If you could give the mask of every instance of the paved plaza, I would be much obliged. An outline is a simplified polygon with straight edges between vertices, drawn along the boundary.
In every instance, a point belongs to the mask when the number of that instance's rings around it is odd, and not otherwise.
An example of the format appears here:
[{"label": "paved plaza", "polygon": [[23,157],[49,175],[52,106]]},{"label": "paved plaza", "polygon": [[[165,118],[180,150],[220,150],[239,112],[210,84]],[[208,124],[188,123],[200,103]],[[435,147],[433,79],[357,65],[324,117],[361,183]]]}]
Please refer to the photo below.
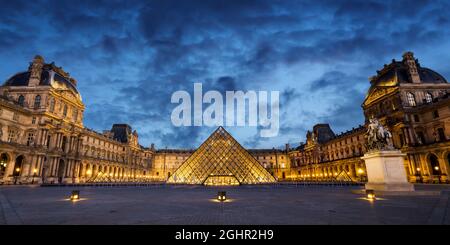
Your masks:
[{"label": "paved plaza", "polygon": [[449,186],[415,186],[419,191],[413,195],[396,195],[378,196],[379,200],[371,201],[364,199],[364,195],[355,193],[362,187],[303,186],[288,185],[266,186],[244,186],[225,188],[229,201],[222,203],[215,200],[218,189],[198,186],[163,186],[145,187],[79,187],[82,200],[75,202],[68,200],[73,187],[6,186],[0,186],[0,224],[55,224],[59,225],[74,224],[179,224],[183,225],[200,224],[315,224],[319,225],[332,224],[450,224],[449,203]]}]

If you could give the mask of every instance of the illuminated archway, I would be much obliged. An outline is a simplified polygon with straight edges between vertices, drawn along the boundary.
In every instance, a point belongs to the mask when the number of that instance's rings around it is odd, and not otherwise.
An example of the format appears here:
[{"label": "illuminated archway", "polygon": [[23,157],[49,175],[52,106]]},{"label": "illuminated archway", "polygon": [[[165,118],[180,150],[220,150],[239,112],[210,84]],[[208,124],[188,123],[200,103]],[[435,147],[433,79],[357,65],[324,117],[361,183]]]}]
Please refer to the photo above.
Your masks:
[{"label": "illuminated archway", "polygon": [[0,179],[3,178],[6,173],[6,171],[8,164],[10,160],[9,156],[5,153],[2,153],[0,156]]},{"label": "illuminated archway", "polygon": [[440,168],[438,159],[436,155],[432,154],[430,154],[428,158],[430,166],[431,166],[431,171],[432,175],[441,175],[441,170]]},{"label": "illuminated archway", "polygon": [[21,155],[16,158],[13,172],[13,176],[16,177],[20,176],[22,171],[23,171],[22,168],[24,161],[25,157],[22,155]]}]

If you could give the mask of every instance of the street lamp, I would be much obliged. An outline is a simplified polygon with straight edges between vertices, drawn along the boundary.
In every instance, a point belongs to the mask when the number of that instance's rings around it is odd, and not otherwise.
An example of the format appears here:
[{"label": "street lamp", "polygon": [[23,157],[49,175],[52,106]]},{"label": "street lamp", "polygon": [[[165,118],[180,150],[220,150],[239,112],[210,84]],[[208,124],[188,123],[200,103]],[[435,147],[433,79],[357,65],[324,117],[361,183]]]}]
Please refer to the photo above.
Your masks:
[{"label": "street lamp", "polygon": [[19,176],[20,172],[21,169],[18,167],[15,169],[16,173],[14,177],[14,184],[17,184],[17,180]]},{"label": "street lamp", "polygon": [[37,169],[35,168],[34,167],[33,172],[32,184],[34,184],[34,180],[36,176],[37,172]]},{"label": "street lamp", "polygon": [[361,183],[363,179],[363,176],[364,170],[361,168],[358,169],[358,173],[360,180]]}]

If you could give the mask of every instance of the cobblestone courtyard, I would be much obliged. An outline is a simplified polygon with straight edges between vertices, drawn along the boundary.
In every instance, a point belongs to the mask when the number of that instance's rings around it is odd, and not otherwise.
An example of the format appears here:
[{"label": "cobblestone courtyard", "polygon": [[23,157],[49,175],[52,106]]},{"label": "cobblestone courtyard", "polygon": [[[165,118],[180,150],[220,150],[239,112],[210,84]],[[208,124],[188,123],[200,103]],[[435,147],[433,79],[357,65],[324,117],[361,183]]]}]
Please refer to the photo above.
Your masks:
[{"label": "cobblestone courtyard", "polygon": [[283,185],[279,186],[245,186],[225,188],[229,201],[222,203],[215,201],[218,189],[195,186],[112,187],[80,187],[82,200],[77,202],[67,200],[73,187],[0,186],[0,224],[198,224],[396,224],[450,224],[448,193],[450,186],[416,186],[419,192],[413,195],[390,196],[377,196],[382,198],[373,202],[364,199],[364,195],[353,193],[358,187],[339,187],[313,186],[301,187]]}]

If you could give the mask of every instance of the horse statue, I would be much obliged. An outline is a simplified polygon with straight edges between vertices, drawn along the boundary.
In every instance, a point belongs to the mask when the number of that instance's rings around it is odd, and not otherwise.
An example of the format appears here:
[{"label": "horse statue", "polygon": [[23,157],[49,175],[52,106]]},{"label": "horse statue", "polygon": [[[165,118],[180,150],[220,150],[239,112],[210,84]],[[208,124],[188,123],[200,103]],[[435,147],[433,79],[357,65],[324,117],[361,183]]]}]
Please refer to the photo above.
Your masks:
[{"label": "horse statue", "polygon": [[392,135],[389,131],[389,130],[385,128],[381,125],[377,119],[373,117],[369,119],[369,123],[367,129],[366,135],[367,141],[367,149],[370,150],[393,150],[394,148],[392,140]]}]

